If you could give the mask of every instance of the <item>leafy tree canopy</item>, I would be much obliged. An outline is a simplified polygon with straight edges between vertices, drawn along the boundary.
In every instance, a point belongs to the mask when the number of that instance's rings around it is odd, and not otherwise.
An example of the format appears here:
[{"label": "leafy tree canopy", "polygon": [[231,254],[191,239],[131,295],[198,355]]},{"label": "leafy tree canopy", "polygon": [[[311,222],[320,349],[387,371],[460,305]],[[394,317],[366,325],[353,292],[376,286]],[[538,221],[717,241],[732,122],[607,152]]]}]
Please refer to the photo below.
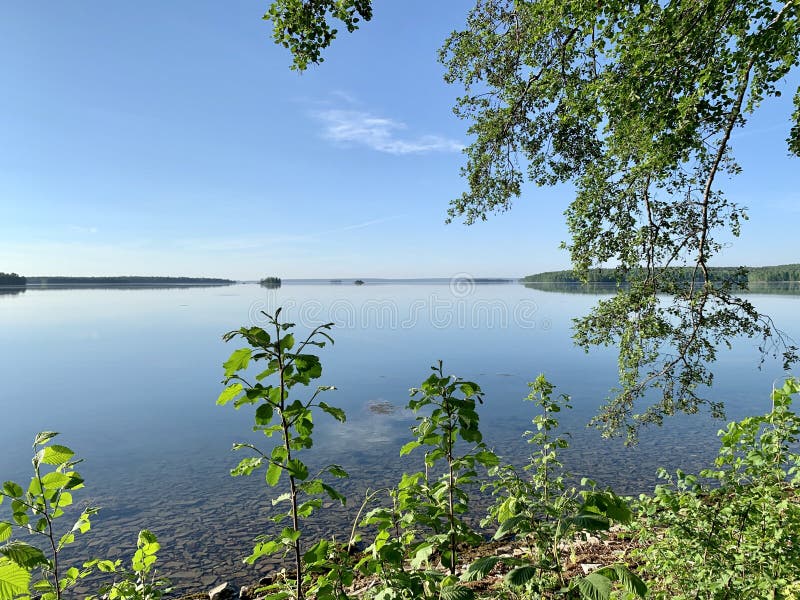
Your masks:
[{"label": "leafy tree canopy", "polygon": [[[473,141],[465,150],[467,191],[450,203],[449,218],[471,223],[508,208],[527,179],[541,186],[572,182],[577,192],[566,214],[572,239],[566,243],[576,274],[585,278],[589,269],[610,265],[632,284],[600,302],[588,316],[576,320],[575,339],[585,350],[594,345],[616,345],[619,349],[620,383],[595,421],[608,434],[626,432],[633,440],[639,427],[679,411],[694,413],[705,403],[719,416],[723,405],[702,399],[700,389],[714,380],[708,365],[737,334],[760,338],[762,350],[782,354],[786,367],[796,358],[794,347],[786,346],[769,318],[735,293],[735,281],[711,280],[708,265],[721,249],[718,232],[739,233],[745,210],[725,197],[718,180],[739,170],[732,153],[731,136],[768,97],[781,95],[776,85],[799,63],[800,39],[799,0],[638,0],[477,0],[463,29],[450,34],[439,53],[447,81],[464,87],[455,112],[468,122]],[[369,0],[274,0],[265,18],[273,19],[275,39],[291,50],[297,70],[317,61],[336,33],[329,22],[340,20],[352,31],[359,15],[368,21],[371,15]],[[800,156],[800,89],[794,96],[795,110],[787,139],[789,151]],[[692,269],[693,277],[673,277],[675,265]],[[652,405],[644,406],[646,391],[654,387],[660,390]]]}]

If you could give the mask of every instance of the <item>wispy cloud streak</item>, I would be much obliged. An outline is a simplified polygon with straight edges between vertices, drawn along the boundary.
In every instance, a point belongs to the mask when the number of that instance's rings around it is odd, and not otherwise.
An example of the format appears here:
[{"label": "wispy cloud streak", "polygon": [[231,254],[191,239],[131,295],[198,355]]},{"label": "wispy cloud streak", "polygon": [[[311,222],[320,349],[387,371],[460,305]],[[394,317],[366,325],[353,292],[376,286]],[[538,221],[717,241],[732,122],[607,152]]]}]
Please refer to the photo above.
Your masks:
[{"label": "wispy cloud streak", "polygon": [[433,152],[460,152],[464,146],[455,140],[436,135],[422,135],[414,137],[402,137],[397,133],[408,128],[405,124],[388,118],[378,117],[366,112],[355,110],[330,109],[313,112],[314,116],[324,124],[324,137],[334,142],[347,145],[359,145],[381,152],[398,155],[419,154]]},{"label": "wispy cloud streak", "polygon": [[366,228],[402,218],[405,214],[399,214],[374,219],[367,221],[345,225],[331,229],[294,235],[246,235],[227,237],[193,238],[176,239],[171,243],[176,247],[186,251],[233,252],[241,252],[246,253],[250,251],[274,249],[283,246],[322,242],[332,235]]},{"label": "wispy cloud streak", "polygon": [[323,234],[336,233],[365,228],[401,218],[406,215],[400,214],[371,220],[360,223],[344,226],[323,232],[320,232]]}]

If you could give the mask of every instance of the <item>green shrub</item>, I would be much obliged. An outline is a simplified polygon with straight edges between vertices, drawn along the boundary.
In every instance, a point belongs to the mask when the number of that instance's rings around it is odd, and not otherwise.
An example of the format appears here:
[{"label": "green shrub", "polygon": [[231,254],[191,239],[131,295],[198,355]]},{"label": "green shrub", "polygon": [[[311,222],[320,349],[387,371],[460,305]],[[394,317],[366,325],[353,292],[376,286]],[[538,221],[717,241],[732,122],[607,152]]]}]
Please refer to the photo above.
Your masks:
[{"label": "green shrub", "polygon": [[[272,598],[284,598],[291,594],[298,600],[305,596],[308,586],[304,584],[304,567],[308,566],[312,571],[329,561],[327,542],[321,541],[304,551],[300,523],[324,505],[320,496],[327,496],[344,504],[345,498],[322,479],[323,474],[339,478],[348,476],[339,465],[328,465],[316,475],[311,474],[308,467],[298,456],[313,445],[314,412],[317,408],[341,422],[345,421],[345,412],[318,399],[322,393],[335,389],[331,386],[318,386],[308,399],[301,400],[290,396],[320,377],[322,368],[319,358],[307,351],[333,341],[326,332],[334,325],[330,323],[316,327],[295,349],[294,324],[280,322],[280,308],[273,315],[264,314],[271,326],[269,332],[259,327],[243,327],[222,337],[226,341],[241,337],[249,346],[235,350],[224,364],[226,389],[218,396],[217,405],[232,403],[237,409],[245,405],[256,405],[253,430],[262,432],[267,438],[277,437],[278,441],[267,451],[249,443],[234,444],[234,450],[248,450],[252,455],[243,459],[230,473],[234,476],[250,475],[263,467],[267,486],[275,487],[284,479],[287,490],[272,500],[273,506],[288,504],[288,508],[270,519],[277,524],[290,521],[279,533],[259,536],[251,554],[244,560],[252,564],[261,557],[280,553],[293,555],[295,569],[290,588],[279,582],[269,590]],[[246,372],[251,362],[266,361],[266,368],[249,380]],[[262,384],[269,378],[272,383]]]},{"label": "green shrub", "polygon": [[785,599],[798,597],[800,570],[800,505],[798,491],[800,484],[800,457],[796,445],[800,431],[800,419],[791,409],[792,396],[800,392],[800,381],[791,379],[772,393],[772,410],[765,415],[731,423],[719,433],[721,446],[713,467],[702,471],[696,476],[678,471],[674,477],[663,471],[659,474],[667,481],[656,488],[654,496],[641,498],[639,505],[638,541],[643,547],[635,558],[641,561],[649,578],[653,598],[701,599],[705,600],[757,598]]},{"label": "green shrub", "polygon": [[[121,561],[96,561],[100,570],[104,572],[113,572],[118,574],[119,579],[100,588],[101,600],[158,600],[171,591],[168,579],[157,577],[154,566],[160,546],[155,535],[147,530],[140,530],[137,539],[137,549],[132,558],[130,571],[120,569]],[[87,600],[93,600],[97,597],[88,597]]]},{"label": "green shrub", "polygon": [[552,398],[554,387],[541,374],[530,386],[531,390],[526,400],[535,403],[542,411],[531,420],[536,430],[526,432],[529,443],[536,447],[524,469],[529,475],[520,474],[513,466],[505,465],[495,468],[497,479],[490,485],[497,499],[483,524],[498,523],[495,539],[512,537],[519,541],[523,552],[521,557],[487,556],[474,561],[461,578],[467,581],[481,579],[499,563],[512,567],[505,577],[505,582],[511,589],[527,598],[552,597],[556,593],[590,600],[604,600],[609,598],[617,581],[630,597],[644,597],[647,587],[626,565],[618,564],[603,567],[586,576],[568,580],[564,571],[562,550],[570,545],[578,535],[607,531],[613,521],[627,523],[631,516],[627,502],[609,490],[597,490],[592,480],[583,479],[579,487],[566,485],[570,475],[565,471],[558,453],[569,446],[567,436],[558,434],[559,422],[555,415],[565,408],[571,408],[568,395]]},{"label": "green shrub", "polygon": [[[49,443],[59,434],[45,431],[37,434],[33,444],[33,474],[27,489],[12,481],[4,482],[0,491],[0,504],[10,499],[11,520],[0,520],[0,600],[5,600],[34,593],[40,596],[42,600],[60,600],[64,592],[91,573],[95,561],[79,566],[63,564],[62,550],[76,541],[76,536],[90,530],[90,519],[99,509],[86,507],[69,529],[60,528],[58,521],[73,503],[73,492],[84,487],[84,480],[74,468],[81,460],[74,460],[74,452],[66,446]],[[41,545],[10,539],[15,529],[26,534],[31,541],[41,540]]]}]

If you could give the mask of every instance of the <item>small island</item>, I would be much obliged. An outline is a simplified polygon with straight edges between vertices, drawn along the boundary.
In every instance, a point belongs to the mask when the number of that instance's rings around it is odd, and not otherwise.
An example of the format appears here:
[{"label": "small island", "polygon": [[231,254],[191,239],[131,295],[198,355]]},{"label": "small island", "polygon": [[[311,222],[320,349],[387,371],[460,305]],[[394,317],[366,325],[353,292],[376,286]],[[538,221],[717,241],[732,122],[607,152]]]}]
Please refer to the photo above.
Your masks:
[{"label": "small island", "polygon": [[259,280],[259,284],[264,287],[271,288],[277,288],[281,287],[282,282],[281,278],[274,276],[269,276]]},{"label": "small island", "polygon": [[354,285],[364,285],[365,282],[362,280],[358,279],[354,281]]}]

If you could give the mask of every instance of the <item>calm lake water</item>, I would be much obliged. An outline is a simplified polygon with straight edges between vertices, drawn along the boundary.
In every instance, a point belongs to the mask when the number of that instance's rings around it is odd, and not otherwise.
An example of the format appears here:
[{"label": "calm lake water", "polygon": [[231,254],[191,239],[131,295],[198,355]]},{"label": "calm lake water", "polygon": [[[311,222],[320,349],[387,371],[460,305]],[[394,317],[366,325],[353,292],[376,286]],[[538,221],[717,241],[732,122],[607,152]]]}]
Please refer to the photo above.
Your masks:
[{"label": "calm lake water", "polygon": [[[568,467],[622,493],[637,493],[653,487],[657,466],[695,470],[713,456],[720,422],[704,416],[674,417],[662,428],[644,431],[639,447],[625,449],[620,441],[607,441],[585,426],[616,381],[616,354],[607,348],[586,354],[571,345],[570,319],[586,313],[600,296],[539,291],[516,284],[473,285],[458,281],[454,284],[285,285],[275,291],[247,284],[226,287],[162,289],[30,289],[18,294],[0,294],[0,406],[3,416],[0,479],[28,480],[32,437],[40,430],[61,431],[60,440],[86,459],[80,469],[88,484],[76,497],[103,507],[91,532],[80,541],[83,555],[128,559],[140,527],[152,529],[162,542],[161,569],[182,589],[208,587],[217,582],[249,583],[271,568],[269,562],[246,568],[241,562],[271,511],[262,476],[232,479],[227,472],[242,457],[229,451],[233,442],[252,439],[252,410],[215,406],[223,375],[221,364],[238,345],[222,343],[221,334],[244,325],[264,323],[260,312],[281,306],[302,332],[322,322],[335,321],[335,345],[319,352],[325,369],[319,384],[337,386],[325,399],[348,412],[344,426],[320,415],[308,458],[341,463],[353,476],[342,486],[350,498],[347,508],[329,510],[319,530],[345,532],[367,487],[393,486],[402,470],[420,467],[422,453],[400,463],[398,448],[409,439],[414,416],[404,409],[410,388],[426,379],[434,362],[443,358],[446,371],[478,382],[487,394],[480,414],[487,443],[510,461],[521,463],[529,450],[521,437],[534,413],[521,399],[528,394],[527,383],[543,372],[559,391],[571,395],[574,409],[562,415],[562,423],[573,435]],[[715,387],[707,395],[726,402],[730,419],[767,411],[771,384],[784,378],[779,363],[767,361],[760,372],[755,342],[745,340],[720,356]],[[793,338],[800,339],[800,295],[752,295],[751,300]]]}]

